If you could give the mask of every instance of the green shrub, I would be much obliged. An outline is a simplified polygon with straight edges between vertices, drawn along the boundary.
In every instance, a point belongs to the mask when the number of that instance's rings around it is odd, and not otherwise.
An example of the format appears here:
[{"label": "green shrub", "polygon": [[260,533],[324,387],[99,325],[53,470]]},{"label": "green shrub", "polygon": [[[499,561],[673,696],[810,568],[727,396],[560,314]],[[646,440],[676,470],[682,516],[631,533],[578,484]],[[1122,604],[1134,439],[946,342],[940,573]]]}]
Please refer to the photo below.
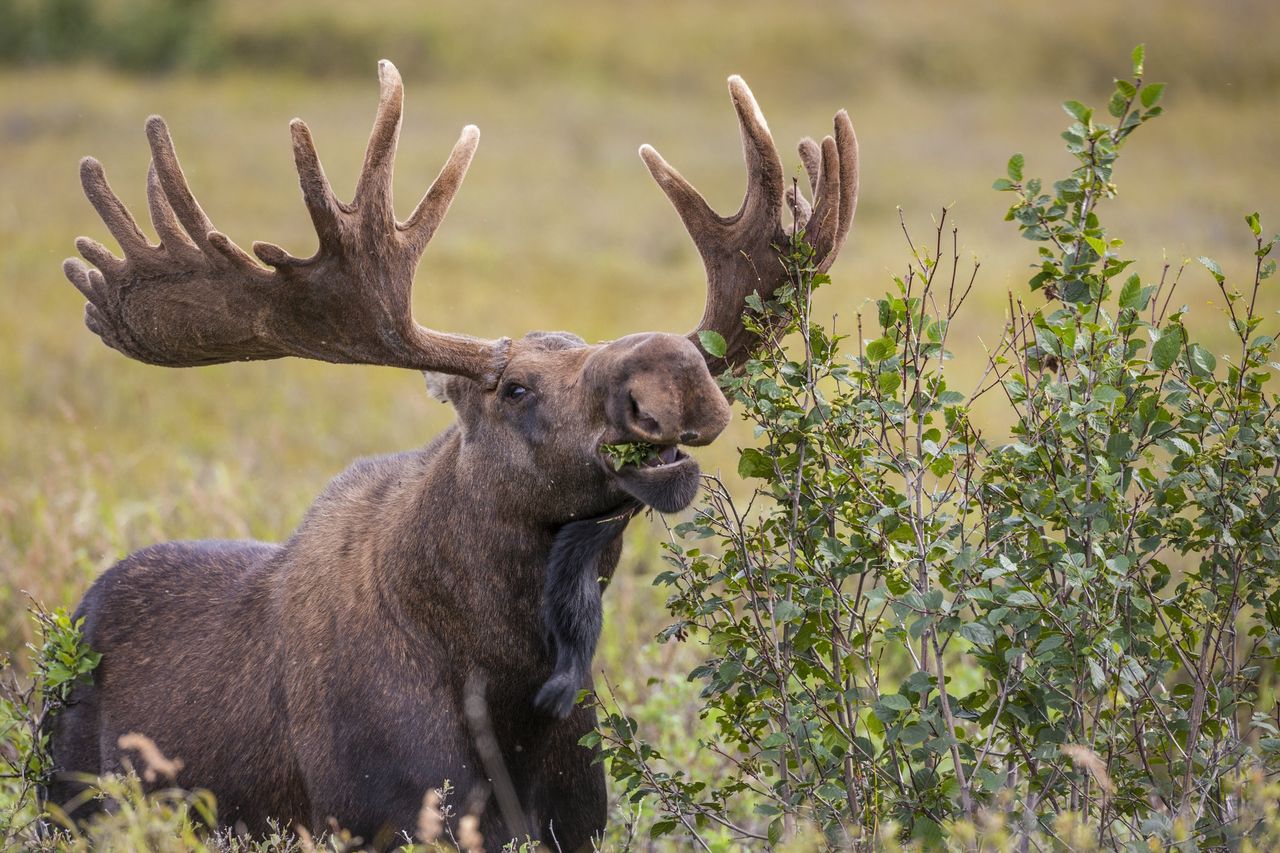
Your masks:
[{"label": "green shrub", "polygon": [[52,768],[47,725],[51,717],[64,708],[73,688],[90,677],[102,657],[90,649],[81,635],[81,620],[73,621],[63,608],[48,611],[34,604],[30,612],[40,634],[40,644],[29,646],[32,657],[32,675],[29,681],[22,680],[6,665],[0,669],[0,675],[7,680],[0,687],[0,797],[0,836],[7,848],[19,840],[33,840],[40,812],[36,799],[39,788],[48,781]]},{"label": "green shrub", "polygon": [[[781,315],[798,338],[796,353],[772,345],[723,384],[761,440],[740,454],[739,474],[756,485],[744,500],[716,480],[695,519],[678,527],[660,583],[669,588],[673,622],[660,639],[697,638],[709,655],[689,676],[702,683],[700,745],[722,757],[720,778],[696,777],[666,763],[622,711],[609,708],[599,741],[613,777],[632,799],[648,798],[661,815],[651,830],[710,848],[803,839],[821,846],[967,846],[983,835],[1029,844],[1235,848],[1251,835],[1264,846],[1266,801],[1258,798],[1277,769],[1276,651],[1280,644],[1280,397],[1263,392],[1273,377],[1275,340],[1260,325],[1256,297],[1276,267],[1256,213],[1246,218],[1253,240],[1252,276],[1237,290],[1213,260],[1198,259],[1217,283],[1237,347],[1218,356],[1191,340],[1174,290],[1183,271],[1166,266],[1143,278],[1099,219],[1100,204],[1115,193],[1112,169],[1129,134],[1160,112],[1161,85],[1143,81],[1143,51],[1136,49],[1132,80],[1118,80],[1104,116],[1070,100],[1066,146],[1078,167],[1052,186],[1025,176],[1024,158],[1015,154],[995,188],[1013,197],[1008,216],[1029,243],[1039,309],[1011,296],[1008,323],[974,392],[956,391],[947,382],[948,345],[977,271],[961,269],[956,233],[941,215],[926,244],[912,242],[909,267],[851,337],[823,327],[811,317],[811,292],[825,283],[801,237],[781,250],[793,285],[747,314],[749,324]],[[982,434],[969,419],[969,406],[986,394],[1001,395],[1015,418],[1007,438]]]},{"label": "green shrub", "polygon": [[89,0],[0,0],[0,61],[59,62],[98,60],[127,70],[155,72],[180,67],[201,67],[213,64],[217,47],[210,26],[215,6],[210,0],[123,0],[106,4]]},{"label": "green shrub", "polygon": [[137,71],[158,71],[181,67],[200,67],[213,62],[214,36],[208,31],[213,20],[214,4],[209,0],[131,0],[122,5],[115,17],[105,20],[100,30],[97,46],[100,57],[116,67]]}]

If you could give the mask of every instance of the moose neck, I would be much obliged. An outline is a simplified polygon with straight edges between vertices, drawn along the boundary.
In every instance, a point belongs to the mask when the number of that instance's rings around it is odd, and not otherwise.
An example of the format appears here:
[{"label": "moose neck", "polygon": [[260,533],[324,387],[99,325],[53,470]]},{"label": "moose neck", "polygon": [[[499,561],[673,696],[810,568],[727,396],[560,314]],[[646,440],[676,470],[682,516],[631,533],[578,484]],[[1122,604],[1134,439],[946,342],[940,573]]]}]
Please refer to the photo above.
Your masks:
[{"label": "moose neck", "polygon": [[[542,597],[556,534],[567,520],[535,515],[529,506],[546,505],[537,485],[503,476],[501,461],[466,447],[461,432],[455,425],[422,450],[367,461],[352,467],[316,502],[294,539],[292,564],[306,576],[300,582],[332,585],[332,596],[374,595],[389,622],[410,635],[448,647],[448,651],[482,666],[511,671],[513,663],[526,666],[532,679],[544,677],[555,653],[548,647]],[[332,563],[335,554],[343,561],[334,579],[315,578],[306,566]],[[607,577],[617,564],[617,546],[603,552],[597,570]]]}]

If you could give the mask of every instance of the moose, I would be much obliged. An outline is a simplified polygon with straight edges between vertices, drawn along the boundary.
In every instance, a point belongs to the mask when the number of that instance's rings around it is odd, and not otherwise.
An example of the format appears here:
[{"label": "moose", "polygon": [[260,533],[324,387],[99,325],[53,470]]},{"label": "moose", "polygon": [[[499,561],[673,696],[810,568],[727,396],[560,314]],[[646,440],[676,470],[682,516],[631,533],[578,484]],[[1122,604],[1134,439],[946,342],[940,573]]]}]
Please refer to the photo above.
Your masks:
[{"label": "moose", "polygon": [[[559,850],[586,850],[606,825],[604,770],[579,740],[597,724],[594,708],[575,700],[593,685],[590,664],[600,629],[600,590],[619,562],[622,529],[640,509],[677,513],[697,497],[700,469],[683,448],[707,445],[726,428],[731,407],[713,376],[740,368],[762,340],[742,322],[751,293],[767,298],[788,281],[778,250],[800,228],[824,270],[835,260],[855,213],[858,145],[847,113],[836,113],[833,136],[799,143],[810,198],[788,181],[764,117],[741,77],[728,79],[749,177],[740,211],[723,217],[650,146],[639,154],[682,220],[704,263],[708,287],[702,321],[688,337],[651,331],[593,345],[567,332],[532,332],[519,339],[486,340],[422,327],[412,317],[411,287],[417,261],[443,219],[476,151],[480,132],[467,125],[430,189],[405,222],[394,217],[392,179],[404,90],[395,66],[382,60],[377,115],[351,204],[335,198],[304,122],[290,123],[302,195],[320,245],[309,259],[257,241],[251,257],[215,228],[189,189],[164,120],[149,118],[148,208],[159,242],[150,243],[91,157],[80,162],[83,189],[124,255],[82,236],[63,273],[86,298],[85,323],[106,345],[152,366],[185,367],[287,356],[415,369],[456,412],[456,422],[421,449],[357,462],[330,483],[285,544],[242,541],[169,542],[136,551],[99,576],[78,607],[87,643],[102,656],[91,682],[78,686],[50,729],[56,775],[45,799],[83,820],[102,804],[85,795],[85,777],[125,770],[138,734],[181,764],[175,783],[215,794],[219,822],[256,834],[277,823],[322,832],[334,821],[378,848],[413,833],[426,793],[446,782],[479,814],[479,831],[494,851],[512,837],[539,839]],[[615,467],[601,448],[634,441],[652,446],[648,459]],[[725,349],[713,355],[697,343],[708,329],[723,337]]]}]

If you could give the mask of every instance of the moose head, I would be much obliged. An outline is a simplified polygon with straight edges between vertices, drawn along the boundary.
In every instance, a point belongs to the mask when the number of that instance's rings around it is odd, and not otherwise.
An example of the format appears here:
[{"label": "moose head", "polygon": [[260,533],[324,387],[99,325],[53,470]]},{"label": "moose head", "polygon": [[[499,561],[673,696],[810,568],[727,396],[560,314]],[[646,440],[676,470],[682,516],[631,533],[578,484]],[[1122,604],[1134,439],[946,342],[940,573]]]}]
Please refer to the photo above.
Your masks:
[{"label": "moose head", "polygon": [[[330,816],[372,840],[412,827],[424,792],[448,779],[461,790],[494,790],[501,809],[486,812],[485,837],[497,843],[523,831],[576,850],[603,826],[603,776],[577,739],[594,725],[594,711],[572,701],[590,682],[589,665],[599,627],[599,579],[613,573],[625,520],[640,506],[673,513],[692,503],[700,480],[697,463],[680,448],[713,442],[729,421],[729,405],[712,376],[740,367],[760,342],[742,320],[751,293],[767,298],[788,280],[777,250],[800,228],[824,270],[832,264],[853,220],[858,179],[856,139],[846,113],[836,114],[833,136],[799,143],[812,200],[787,183],[764,117],[743,80],[729,78],[748,171],[746,196],[737,214],[721,216],[648,145],[639,154],[683,221],[707,269],[707,297],[702,321],[687,337],[651,331],[593,345],[565,332],[532,332],[519,339],[486,340],[419,326],[409,307],[415,267],[458,190],[479,142],[478,129],[466,126],[439,175],[406,221],[394,219],[392,176],[404,91],[394,65],[382,61],[377,116],[351,204],[335,198],[304,122],[292,121],[293,150],[303,197],[320,245],[309,259],[259,241],[250,256],[214,227],[189,190],[164,121],[154,116],[145,125],[152,155],[146,196],[158,243],[144,236],[92,157],[80,163],[85,193],[124,252],[122,258],[83,236],[63,272],[87,299],[85,324],[108,345],[133,359],[170,368],[293,356],[332,362],[386,365],[425,372],[430,392],[454,406],[458,422],[421,451],[357,463],[320,497],[286,546],[218,542],[172,543],[132,554],[99,579],[81,605],[88,640],[103,656],[102,668],[53,727],[58,769],[102,774],[118,766],[120,735],[141,732],[184,763],[181,783],[214,790],[222,819],[261,829],[269,818],[321,829]],[[465,720],[465,691],[480,675],[487,685],[493,750],[483,750]],[[607,444],[648,444],[649,456],[618,467],[605,455]],[[712,356],[697,344],[704,330],[720,334],[726,351]],[[49,789],[55,802],[74,797],[74,782]],[[199,694],[217,706],[214,711],[172,698]],[[230,745],[251,736],[256,746],[238,752]]]}]

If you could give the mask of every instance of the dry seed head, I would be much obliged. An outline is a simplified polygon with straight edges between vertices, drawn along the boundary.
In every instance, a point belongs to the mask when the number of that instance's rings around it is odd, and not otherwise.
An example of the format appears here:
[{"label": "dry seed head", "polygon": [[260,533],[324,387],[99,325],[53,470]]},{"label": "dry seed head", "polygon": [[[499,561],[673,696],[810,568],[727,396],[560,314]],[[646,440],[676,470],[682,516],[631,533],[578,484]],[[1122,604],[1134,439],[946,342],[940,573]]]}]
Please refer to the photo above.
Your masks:
[{"label": "dry seed head", "polygon": [[160,750],[152,739],[140,733],[134,732],[121,735],[116,743],[121,750],[134,750],[141,758],[145,766],[142,774],[143,780],[154,783],[161,775],[171,781],[175,780],[178,773],[183,767],[183,762],[179,759],[169,759]]},{"label": "dry seed head", "polygon": [[1113,783],[1110,777],[1105,764],[1095,751],[1085,746],[1077,744],[1065,744],[1060,747],[1060,752],[1071,760],[1076,766],[1084,769],[1092,775],[1105,795],[1110,796],[1114,789]]},{"label": "dry seed head", "polygon": [[443,832],[444,817],[440,807],[442,798],[438,790],[433,789],[428,791],[424,797],[423,804],[418,816],[417,831],[419,840],[425,843],[435,842]]},{"label": "dry seed head", "polygon": [[458,840],[459,846],[468,853],[481,853],[484,849],[484,840],[478,829],[478,818],[473,814],[468,814],[462,818],[459,823]]}]

